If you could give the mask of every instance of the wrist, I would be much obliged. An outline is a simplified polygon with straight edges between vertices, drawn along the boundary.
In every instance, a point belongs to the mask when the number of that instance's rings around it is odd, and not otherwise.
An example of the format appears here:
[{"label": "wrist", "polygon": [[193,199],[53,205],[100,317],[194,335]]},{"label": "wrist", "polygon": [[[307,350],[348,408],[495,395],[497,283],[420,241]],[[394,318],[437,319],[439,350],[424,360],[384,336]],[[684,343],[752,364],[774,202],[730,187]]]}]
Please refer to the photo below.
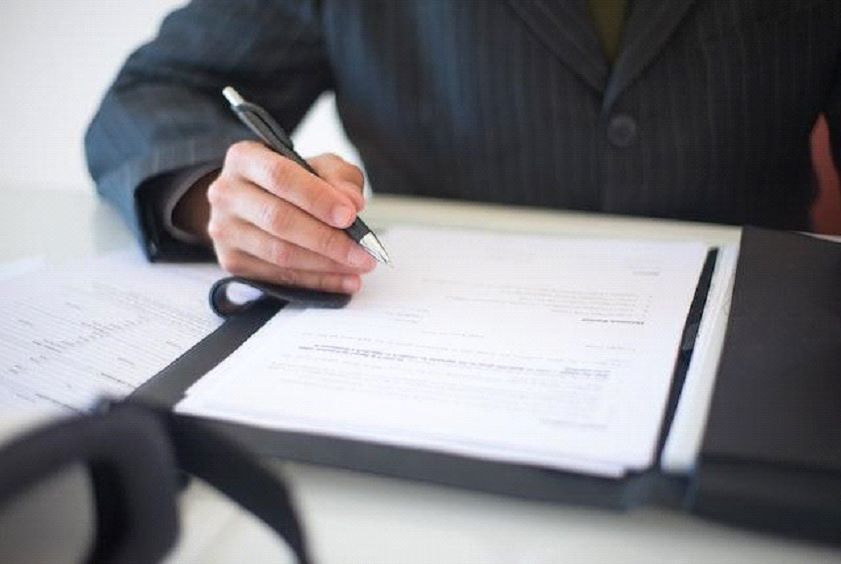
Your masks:
[{"label": "wrist", "polygon": [[207,198],[207,189],[216,178],[220,171],[216,169],[199,178],[184,194],[177,202],[172,212],[172,222],[175,227],[200,239],[202,243],[210,244],[211,240],[207,230],[207,226],[210,214],[210,205]]}]

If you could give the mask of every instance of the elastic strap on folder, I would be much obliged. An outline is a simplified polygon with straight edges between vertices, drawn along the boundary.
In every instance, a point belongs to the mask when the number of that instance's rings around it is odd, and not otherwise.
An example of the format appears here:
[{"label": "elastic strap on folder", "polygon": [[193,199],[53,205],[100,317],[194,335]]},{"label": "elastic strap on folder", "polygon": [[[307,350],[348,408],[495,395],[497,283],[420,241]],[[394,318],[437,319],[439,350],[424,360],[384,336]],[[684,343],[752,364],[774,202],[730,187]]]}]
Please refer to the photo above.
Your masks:
[{"label": "elastic strap on folder", "polygon": [[155,562],[162,559],[175,542],[178,528],[175,500],[176,485],[173,452],[158,418],[144,410],[128,406],[109,413],[63,419],[46,425],[22,435],[0,449],[0,507],[28,491],[37,484],[59,474],[73,464],[85,464],[89,468],[96,507],[96,538],[87,562]]},{"label": "elastic strap on folder", "polygon": [[280,536],[296,555],[299,564],[310,564],[310,560],[303,532],[288,490],[276,475],[257,463],[253,457],[237,444],[205,426],[200,420],[192,417],[159,410],[158,414],[165,423],[176,454],[178,468],[205,481],[260,519]]},{"label": "elastic strap on folder", "polygon": [[717,259],[719,252],[717,248],[711,248],[708,252],[687,317],[682,336],[671,387],[661,426],[661,430],[656,453],[657,460],[661,459],[663,452],[679,402],[694,349],[695,342],[700,326],[707,300]]},{"label": "elastic strap on folder", "polygon": [[89,468],[96,505],[96,527],[94,544],[88,558],[89,562],[156,562],[161,560],[175,543],[178,527],[175,499],[178,469],[200,478],[264,522],[286,542],[301,564],[311,564],[302,528],[288,491],[283,483],[238,444],[207,427],[199,420],[130,400],[122,403],[101,402],[97,413],[60,420],[27,433],[0,449],[0,507],[73,464],[84,464]]},{"label": "elastic strap on folder", "polygon": [[[350,300],[350,295],[318,291],[296,287],[271,284],[247,279],[240,277],[233,276],[220,279],[214,283],[209,293],[209,299],[210,305],[214,312],[221,317],[226,318],[238,313],[260,301],[280,302],[284,304],[291,303],[307,307],[313,307],[335,309],[344,307]],[[237,285],[259,291],[256,295],[252,294],[243,300],[237,300],[230,293]]]}]

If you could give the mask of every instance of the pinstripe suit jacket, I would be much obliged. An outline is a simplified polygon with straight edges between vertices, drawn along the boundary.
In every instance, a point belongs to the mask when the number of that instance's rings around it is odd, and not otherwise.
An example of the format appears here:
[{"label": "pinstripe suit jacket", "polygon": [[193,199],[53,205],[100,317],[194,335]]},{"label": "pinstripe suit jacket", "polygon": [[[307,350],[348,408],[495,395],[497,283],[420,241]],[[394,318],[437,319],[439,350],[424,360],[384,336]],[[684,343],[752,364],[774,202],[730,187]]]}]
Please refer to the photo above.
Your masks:
[{"label": "pinstripe suit jacket", "polygon": [[806,228],[813,191],[808,144],[809,131],[821,111],[828,117],[836,162],[841,162],[841,4],[836,0],[635,0],[624,28],[620,55],[611,69],[602,53],[583,0],[389,1],[197,0],[166,18],[156,39],[131,55],[107,95],[85,138],[89,167],[101,194],[116,204],[144,240],[151,256],[178,257],[186,250],[165,237],[144,202],[143,185],[150,178],[191,165],[220,159],[230,143],[250,136],[231,115],[219,93],[228,82],[276,115],[291,130],[322,91],[335,90],[342,123],[363,157],[374,191],[548,207],[789,228]]}]

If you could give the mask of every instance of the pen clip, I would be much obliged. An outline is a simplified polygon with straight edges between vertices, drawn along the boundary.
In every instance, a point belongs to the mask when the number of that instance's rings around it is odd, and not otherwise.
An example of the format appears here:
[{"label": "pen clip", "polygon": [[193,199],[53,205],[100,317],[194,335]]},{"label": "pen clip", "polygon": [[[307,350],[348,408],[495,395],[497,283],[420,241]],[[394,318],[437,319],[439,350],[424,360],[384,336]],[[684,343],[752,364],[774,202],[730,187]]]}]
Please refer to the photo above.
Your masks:
[{"label": "pen clip", "polygon": [[231,108],[240,120],[244,124],[271,149],[296,163],[312,174],[318,176],[317,172],[309,165],[306,160],[295,152],[293,142],[289,136],[267,111],[260,106],[246,101],[233,87],[229,86],[223,89],[223,94],[230,104]]},{"label": "pen clip", "polygon": [[[233,106],[234,111],[239,115],[241,120],[259,136],[262,137],[268,136],[271,141],[279,143],[290,150],[294,150],[294,145],[291,139],[284,130],[265,109],[258,105],[244,101]],[[258,119],[264,127],[263,131],[256,129],[256,125],[249,121],[241,117],[244,112],[248,112]]]}]

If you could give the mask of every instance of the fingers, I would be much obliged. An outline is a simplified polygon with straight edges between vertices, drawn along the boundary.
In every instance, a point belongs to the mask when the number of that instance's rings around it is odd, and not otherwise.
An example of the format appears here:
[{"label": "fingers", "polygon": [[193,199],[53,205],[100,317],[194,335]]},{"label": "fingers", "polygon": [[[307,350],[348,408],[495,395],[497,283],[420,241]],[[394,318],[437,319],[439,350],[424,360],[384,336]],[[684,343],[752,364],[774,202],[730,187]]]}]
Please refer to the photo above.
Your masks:
[{"label": "fingers", "polygon": [[228,223],[229,232],[225,240],[225,245],[242,251],[267,263],[285,268],[308,271],[329,272],[340,274],[359,274],[368,272],[374,267],[368,263],[362,266],[352,266],[334,261],[324,256],[284,240],[274,237],[253,225],[240,220],[233,220]]},{"label": "fingers", "polygon": [[[344,232],[324,224],[308,214],[285,201],[275,197],[256,186],[243,183],[239,186],[235,197],[226,198],[224,202],[217,200],[216,205],[233,215],[250,223],[276,238],[290,242],[298,246],[324,256],[336,262],[367,271],[375,267],[375,260]],[[209,230],[214,239],[227,235],[219,232],[214,236],[215,227],[212,216]]]},{"label": "fingers", "polygon": [[308,163],[315,169],[319,176],[331,185],[340,190],[352,200],[356,206],[357,213],[364,208],[365,202],[363,195],[364,175],[360,169],[334,154],[326,154],[308,159]]},{"label": "fingers", "polygon": [[281,156],[260,144],[251,142],[242,142],[231,146],[226,157],[225,169],[229,172],[239,175],[314,217],[324,223],[337,228],[346,228],[355,220],[357,209],[356,202],[346,194],[347,189],[337,189],[290,160]]},{"label": "fingers", "polygon": [[271,282],[336,292],[354,293],[361,285],[361,275],[375,268],[377,262],[342,230],[351,224],[364,204],[362,193],[364,179],[360,170],[334,155],[323,155],[312,159],[311,164],[321,178],[256,142],[240,142],[229,148],[222,171],[206,191],[211,212],[206,227],[220,264],[234,274]]},{"label": "fingers", "polygon": [[356,274],[347,274],[315,272],[285,268],[263,261],[240,250],[234,250],[219,254],[220,263],[223,268],[232,274],[252,279],[300,287],[304,287],[323,291],[352,294],[358,291],[361,286],[360,276]]}]

